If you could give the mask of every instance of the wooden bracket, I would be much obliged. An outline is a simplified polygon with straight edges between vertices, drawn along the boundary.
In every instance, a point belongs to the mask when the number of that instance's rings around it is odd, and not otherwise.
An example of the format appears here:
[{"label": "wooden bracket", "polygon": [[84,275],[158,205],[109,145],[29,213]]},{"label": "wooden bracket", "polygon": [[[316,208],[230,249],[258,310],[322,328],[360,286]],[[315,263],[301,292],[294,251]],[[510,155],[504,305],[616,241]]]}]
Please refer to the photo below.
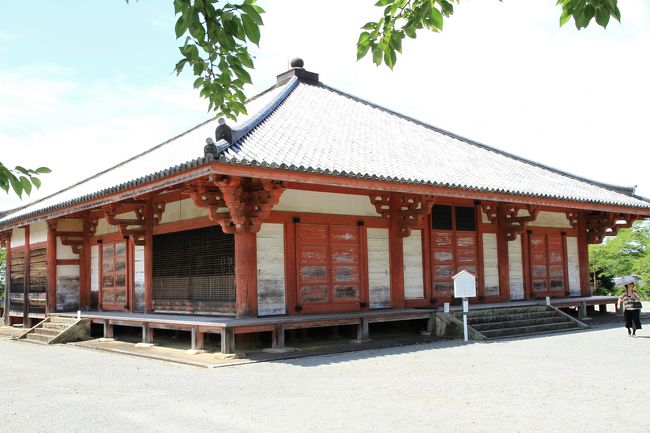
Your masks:
[{"label": "wooden bracket", "polygon": [[7,231],[0,232],[0,247],[9,247],[11,238],[12,232],[11,230],[5,230]]},{"label": "wooden bracket", "polygon": [[[104,207],[104,216],[110,225],[119,226],[120,232],[123,236],[131,237],[134,241],[135,245],[144,245],[145,226],[144,215],[144,204],[139,202],[137,203],[130,203],[123,206],[119,206],[115,204],[109,205]],[[135,218],[117,218],[116,214],[123,213],[131,211],[135,213]]]},{"label": "wooden bracket", "polygon": [[[421,227],[423,221],[429,213],[433,204],[435,203],[435,197],[427,195],[403,194],[398,196],[397,209],[397,214],[400,222],[399,227],[399,237],[406,237],[410,236],[412,230]],[[391,202],[391,194],[381,193],[369,195],[371,203],[375,206],[376,211],[384,218],[390,217],[392,203]]]},{"label": "wooden bracket", "polygon": [[[265,179],[257,179],[225,176],[217,179],[209,178],[207,182],[196,183],[190,186],[190,194],[196,206],[208,209],[210,219],[216,222],[221,226],[224,233],[259,232],[262,222],[267,219],[273,207],[277,204],[282,193],[285,189],[281,182]],[[226,208],[228,212],[218,212]]]},{"label": "wooden bracket", "polygon": [[578,223],[579,214],[577,210],[570,210],[565,212],[565,214],[570,224],[574,229],[577,227]]},{"label": "wooden bracket", "polygon": [[51,230],[57,231],[58,227],[58,220],[56,219],[50,219],[52,220],[47,220],[48,229]]},{"label": "wooden bracket", "polygon": [[153,224],[156,225],[160,224],[161,220],[162,220],[162,216],[165,210],[165,202],[158,202],[154,201],[153,203],[152,201],[153,215]]},{"label": "wooden bracket", "polygon": [[497,219],[497,212],[498,206],[496,202],[481,202],[481,207],[482,211],[486,214],[488,219],[492,224],[496,223]]},{"label": "wooden bracket", "polygon": [[615,236],[621,228],[627,228],[631,227],[634,221],[641,218],[639,215],[618,213],[592,212],[586,215],[587,242],[590,244],[600,244],[606,236]]},{"label": "wooden bracket", "polygon": [[56,236],[60,238],[61,244],[67,246],[71,246],[72,252],[79,255],[83,248],[83,232],[60,231],[56,231]]},{"label": "wooden bracket", "polygon": [[[506,209],[505,221],[506,231],[506,238],[508,241],[515,240],[517,236],[525,231],[529,222],[535,221],[539,213],[538,207],[533,205],[508,205]],[[529,214],[526,216],[518,216],[520,210],[526,210]]]}]

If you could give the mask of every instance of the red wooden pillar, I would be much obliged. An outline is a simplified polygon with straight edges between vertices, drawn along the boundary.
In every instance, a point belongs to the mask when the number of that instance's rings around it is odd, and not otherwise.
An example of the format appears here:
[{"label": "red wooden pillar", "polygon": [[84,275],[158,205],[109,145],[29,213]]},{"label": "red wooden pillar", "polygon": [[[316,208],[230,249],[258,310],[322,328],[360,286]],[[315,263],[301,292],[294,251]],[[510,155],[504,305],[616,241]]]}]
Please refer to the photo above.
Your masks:
[{"label": "red wooden pillar", "polygon": [[80,252],[79,259],[79,273],[80,277],[79,288],[79,310],[88,310],[90,305],[90,295],[91,297],[90,288],[90,227],[89,216],[85,215],[83,218],[83,245]]},{"label": "red wooden pillar", "polygon": [[578,258],[581,294],[583,296],[590,296],[591,292],[589,282],[589,261],[588,244],[586,226],[585,211],[578,211],[578,217],[577,228],[578,234],[577,238],[578,246]]},{"label": "red wooden pillar", "polygon": [[256,233],[248,231],[235,232],[235,276],[236,298],[236,313],[238,318],[243,317],[253,317],[257,316],[257,254]]},{"label": "red wooden pillar", "polygon": [[28,225],[24,227],[25,235],[24,237],[25,241],[24,260],[23,297],[23,328],[28,328],[30,323],[29,316],[29,311],[30,303],[29,299],[30,277],[30,226]]},{"label": "red wooden pillar", "polygon": [[153,311],[153,211],[151,199],[146,201],[144,208],[144,227],[145,231],[144,238],[144,292],[145,312],[149,312]]},{"label": "red wooden pillar", "polygon": [[47,280],[47,295],[46,314],[52,314],[56,312],[56,280],[57,266],[56,262],[57,258],[57,238],[56,234],[57,224],[56,220],[52,220],[48,222],[48,226],[46,256]]},{"label": "red wooden pillar", "polygon": [[11,230],[10,235],[5,239],[6,245],[6,252],[5,256],[6,260],[5,277],[5,289],[4,312],[4,325],[8,326],[11,325],[10,316],[10,305],[11,283]]},{"label": "red wooden pillar", "polygon": [[505,204],[499,204],[497,208],[497,237],[496,235],[497,245],[498,271],[499,290],[500,296],[504,299],[510,299],[510,287],[508,243],[506,227],[506,209]]},{"label": "red wooden pillar", "polygon": [[390,197],[389,236],[389,263],[390,273],[391,303],[393,308],[404,308],[405,304],[404,287],[404,271],[403,248],[403,239],[400,235],[400,223],[399,212],[400,208],[399,199],[399,195],[395,193],[391,193]]}]

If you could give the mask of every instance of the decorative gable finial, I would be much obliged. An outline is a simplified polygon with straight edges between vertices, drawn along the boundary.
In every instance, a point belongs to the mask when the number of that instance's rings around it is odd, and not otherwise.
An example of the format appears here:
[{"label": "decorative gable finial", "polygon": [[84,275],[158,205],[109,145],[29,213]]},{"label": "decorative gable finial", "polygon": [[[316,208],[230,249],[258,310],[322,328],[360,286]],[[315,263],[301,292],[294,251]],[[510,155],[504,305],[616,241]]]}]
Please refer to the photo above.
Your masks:
[{"label": "decorative gable finial", "polygon": [[206,144],[204,147],[204,157],[208,159],[209,156],[216,157],[217,151],[217,147],[214,142],[215,141],[211,138],[209,136],[206,140]]},{"label": "decorative gable finial", "polygon": [[232,130],[226,123],[224,118],[219,118],[218,122],[219,124],[215,132],[215,137],[217,142],[223,139],[230,144],[232,144],[233,138]]}]

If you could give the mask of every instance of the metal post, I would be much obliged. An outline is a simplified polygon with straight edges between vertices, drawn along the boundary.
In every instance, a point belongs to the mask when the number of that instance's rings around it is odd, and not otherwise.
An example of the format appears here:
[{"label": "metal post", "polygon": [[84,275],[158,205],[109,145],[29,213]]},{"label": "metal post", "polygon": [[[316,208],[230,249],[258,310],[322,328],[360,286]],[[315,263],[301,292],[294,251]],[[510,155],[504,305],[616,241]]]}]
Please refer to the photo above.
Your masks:
[{"label": "metal post", "polygon": [[464,341],[468,343],[468,302],[469,304],[468,298],[464,297],[462,301],[463,305],[463,319],[464,337]]}]

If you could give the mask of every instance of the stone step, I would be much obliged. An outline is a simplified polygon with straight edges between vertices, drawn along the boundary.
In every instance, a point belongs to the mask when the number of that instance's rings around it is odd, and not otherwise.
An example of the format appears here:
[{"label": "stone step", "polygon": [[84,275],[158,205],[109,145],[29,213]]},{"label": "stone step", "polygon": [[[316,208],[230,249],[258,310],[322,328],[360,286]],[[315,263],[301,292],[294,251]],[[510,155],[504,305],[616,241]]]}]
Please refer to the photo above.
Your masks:
[{"label": "stone step", "polygon": [[67,329],[72,324],[58,323],[53,323],[47,322],[42,324],[42,328],[45,329],[59,330],[60,331]]},{"label": "stone step", "polygon": [[535,319],[554,317],[558,316],[556,311],[550,311],[546,310],[546,311],[519,313],[515,313],[508,315],[498,314],[500,315],[487,315],[475,316],[470,313],[468,317],[468,321],[472,326],[485,323],[491,323],[512,320]]},{"label": "stone step", "polygon": [[54,329],[41,328],[37,328],[32,332],[35,334],[47,336],[51,337],[50,338],[60,334],[62,330]]},{"label": "stone step", "polygon": [[76,322],[77,318],[73,318],[58,316],[50,316],[50,323],[57,323],[68,324],[70,325]]},{"label": "stone step", "polygon": [[544,305],[532,305],[534,306],[511,307],[501,308],[479,309],[470,309],[469,315],[474,317],[485,316],[490,316],[505,315],[527,313],[532,313],[550,311],[555,311]]},{"label": "stone step", "polygon": [[569,318],[556,315],[538,318],[529,318],[509,320],[495,321],[476,324],[470,322],[471,327],[480,332],[508,328],[513,328],[537,325],[560,323],[573,323]]},{"label": "stone step", "polygon": [[48,343],[52,338],[49,336],[36,334],[34,333],[31,333],[27,334],[26,339],[32,342]]},{"label": "stone step", "polygon": [[525,326],[481,331],[482,334],[487,338],[501,338],[505,337],[518,336],[541,333],[572,329],[577,329],[577,324],[574,322],[564,322],[560,323],[537,325]]}]

